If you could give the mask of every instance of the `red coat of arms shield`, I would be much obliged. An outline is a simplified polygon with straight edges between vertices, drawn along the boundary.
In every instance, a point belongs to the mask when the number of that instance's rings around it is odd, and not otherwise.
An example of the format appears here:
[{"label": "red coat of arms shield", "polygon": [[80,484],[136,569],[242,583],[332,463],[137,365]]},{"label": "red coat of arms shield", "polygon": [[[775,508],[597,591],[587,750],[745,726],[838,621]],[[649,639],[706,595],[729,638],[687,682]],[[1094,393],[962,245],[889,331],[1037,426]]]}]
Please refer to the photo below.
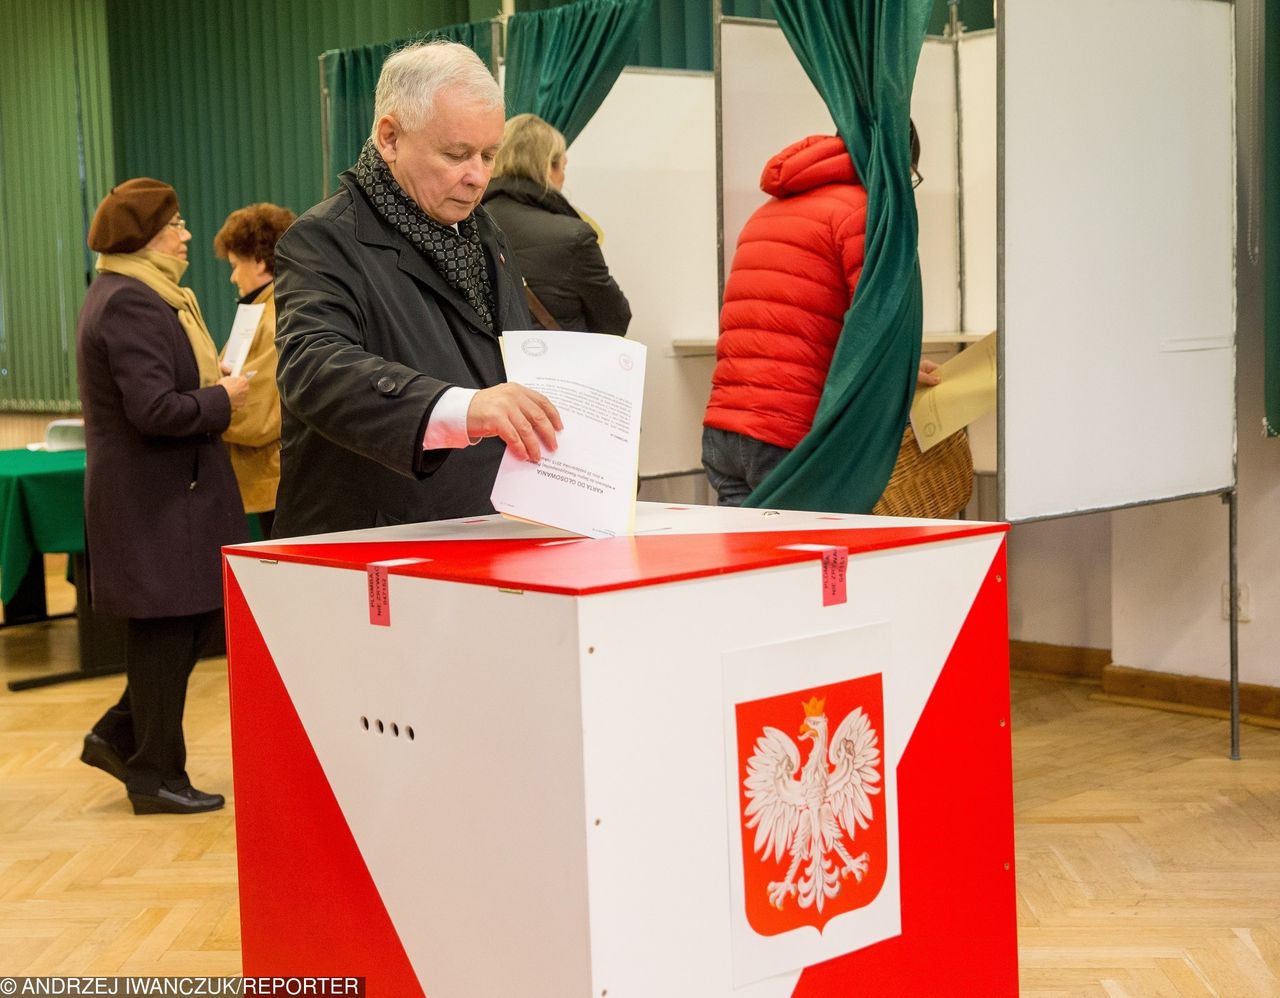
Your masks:
[{"label": "red coat of arms shield", "polygon": [[753,930],[768,937],[811,924],[821,930],[830,919],[871,903],[885,882],[887,858],[883,761],[883,693],[880,673],[736,704],[739,791],[746,915]]}]

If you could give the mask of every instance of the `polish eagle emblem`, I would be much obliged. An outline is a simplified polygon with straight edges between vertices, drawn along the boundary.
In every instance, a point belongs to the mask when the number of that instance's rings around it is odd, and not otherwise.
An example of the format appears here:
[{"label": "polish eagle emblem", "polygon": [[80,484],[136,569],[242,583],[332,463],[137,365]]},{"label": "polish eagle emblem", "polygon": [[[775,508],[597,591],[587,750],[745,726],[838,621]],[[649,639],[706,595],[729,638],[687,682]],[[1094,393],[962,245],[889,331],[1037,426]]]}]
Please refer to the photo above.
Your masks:
[{"label": "polish eagle emblem", "polygon": [[755,829],[754,852],[777,863],[788,853],[791,859],[783,880],[767,883],[769,903],[781,911],[790,897],[801,908],[815,908],[817,913],[840,892],[842,881],[852,874],[860,884],[870,867],[870,853],[851,854],[857,830],[866,830],[873,819],[872,797],[881,793],[879,737],[861,706],[850,711],[830,735],[824,700],[813,696],[802,704],[805,718],[798,737],[811,742],[808,758],[801,769],[799,747],[785,732],[765,725],[747,762],[744,782],[746,829]]}]

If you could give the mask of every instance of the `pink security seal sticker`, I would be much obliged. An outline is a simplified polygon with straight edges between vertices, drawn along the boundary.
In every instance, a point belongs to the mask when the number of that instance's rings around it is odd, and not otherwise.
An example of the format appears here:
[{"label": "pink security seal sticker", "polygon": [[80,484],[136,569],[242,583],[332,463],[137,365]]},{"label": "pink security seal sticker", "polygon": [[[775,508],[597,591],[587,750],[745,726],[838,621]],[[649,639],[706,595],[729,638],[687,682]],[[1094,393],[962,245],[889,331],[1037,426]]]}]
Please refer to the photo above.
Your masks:
[{"label": "pink security seal sticker", "polygon": [[391,621],[390,610],[389,583],[390,569],[402,565],[422,563],[432,559],[408,558],[369,563],[366,567],[368,585],[369,619],[370,624],[376,626],[390,626]]},{"label": "pink security seal sticker", "polygon": [[833,546],[813,544],[798,544],[785,546],[789,549],[822,552],[822,606],[842,604],[847,603],[847,582],[848,548],[843,546]]}]

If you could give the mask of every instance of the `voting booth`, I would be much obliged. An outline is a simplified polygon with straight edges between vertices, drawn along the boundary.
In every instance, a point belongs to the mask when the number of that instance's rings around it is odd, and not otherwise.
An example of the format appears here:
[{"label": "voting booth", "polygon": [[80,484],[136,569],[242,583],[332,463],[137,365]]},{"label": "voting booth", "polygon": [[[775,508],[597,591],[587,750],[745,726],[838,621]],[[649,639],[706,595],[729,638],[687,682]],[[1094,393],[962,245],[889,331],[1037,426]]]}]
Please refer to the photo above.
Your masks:
[{"label": "voting booth", "polygon": [[546,998],[952,993],[958,980],[975,994],[1017,993],[1004,525],[640,503],[635,535],[593,541],[493,516],[253,544],[224,551],[244,973],[366,976],[369,995]]},{"label": "voting booth", "polygon": [[[1214,0],[1094,0],[1054,5],[1013,0],[1000,5],[997,28],[924,41],[914,82],[911,113],[921,135],[923,184],[917,191],[926,349],[949,341],[961,346],[999,326],[999,404],[996,416],[970,428],[976,468],[996,475],[998,516],[1014,523],[1230,491],[1235,485],[1235,226],[1234,7]],[[775,21],[724,17],[717,24],[724,264],[728,264],[741,225],[765,196],[757,189],[760,166],[772,153],[805,134],[833,130],[829,113]],[[1150,45],[1152,26],[1159,24],[1162,44]]]}]

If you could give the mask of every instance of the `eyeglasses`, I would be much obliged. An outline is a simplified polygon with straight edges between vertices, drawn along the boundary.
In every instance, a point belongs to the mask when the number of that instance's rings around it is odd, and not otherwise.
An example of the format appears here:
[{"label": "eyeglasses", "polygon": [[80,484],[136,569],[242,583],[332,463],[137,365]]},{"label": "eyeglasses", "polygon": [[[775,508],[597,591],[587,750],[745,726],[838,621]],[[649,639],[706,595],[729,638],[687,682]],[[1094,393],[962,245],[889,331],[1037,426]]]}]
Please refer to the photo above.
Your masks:
[{"label": "eyeglasses", "polygon": [[185,220],[180,217],[165,224],[170,227],[180,231],[184,231],[187,230],[187,224]]}]

